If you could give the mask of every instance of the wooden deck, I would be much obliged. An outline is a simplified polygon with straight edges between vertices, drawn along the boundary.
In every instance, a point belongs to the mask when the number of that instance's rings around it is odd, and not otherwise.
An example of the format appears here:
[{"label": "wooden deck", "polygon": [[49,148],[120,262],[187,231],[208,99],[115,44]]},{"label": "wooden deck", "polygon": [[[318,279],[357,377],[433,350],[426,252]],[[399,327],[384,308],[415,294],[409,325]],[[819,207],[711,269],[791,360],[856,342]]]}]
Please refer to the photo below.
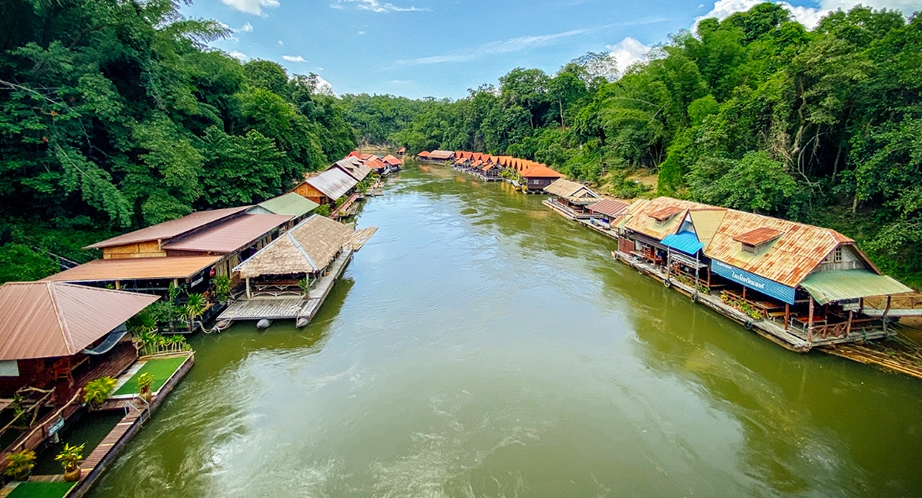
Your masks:
[{"label": "wooden deck", "polygon": [[350,239],[346,244],[347,246],[351,247],[353,251],[357,252],[366,244],[373,234],[377,231],[378,227],[367,227],[369,228],[360,229],[355,231]]}]

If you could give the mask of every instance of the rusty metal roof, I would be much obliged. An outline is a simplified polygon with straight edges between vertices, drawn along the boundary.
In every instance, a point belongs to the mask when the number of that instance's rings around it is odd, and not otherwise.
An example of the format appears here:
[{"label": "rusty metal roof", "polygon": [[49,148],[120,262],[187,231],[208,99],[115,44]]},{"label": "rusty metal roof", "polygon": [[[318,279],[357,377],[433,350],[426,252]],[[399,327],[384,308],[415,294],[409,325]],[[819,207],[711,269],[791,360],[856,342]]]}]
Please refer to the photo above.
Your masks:
[{"label": "rusty metal roof", "polygon": [[356,179],[348,175],[341,170],[337,168],[325,171],[306,180],[307,183],[317,189],[327,197],[334,200],[341,197],[358,183]]},{"label": "rusty metal roof", "polygon": [[600,213],[612,217],[623,216],[629,207],[629,204],[612,199],[604,199],[587,207],[590,211]]},{"label": "rusty metal roof", "polygon": [[14,282],[0,286],[0,350],[0,360],[14,360],[38,358],[71,356],[81,351],[103,337],[130,318],[158,299],[157,296],[95,288],[59,282]]},{"label": "rusty metal roof", "polygon": [[211,266],[221,259],[221,256],[208,255],[208,256],[107,259],[95,260],[47,277],[42,281],[85,282],[106,282],[135,280],[188,279]]},{"label": "rusty metal roof", "polygon": [[209,228],[191,236],[173,240],[162,246],[164,249],[171,250],[221,254],[233,253],[246,248],[265,236],[270,232],[291,220],[292,216],[288,215],[264,214],[249,214],[231,220],[215,227]]},{"label": "rusty metal roof", "polygon": [[783,232],[771,228],[761,227],[742,234],[733,239],[744,244],[753,245],[753,246],[763,244],[772,240],[780,236]]},{"label": "rusty metal roof", "polygon": [[[709,257],[737,267],[768,279],[794,288],[802,281],[840,244],[853,244],[852,240],[833,230],[745,212],[728,209],[716,233],[703,252]],[[757,229],[768,229],[781,233],[778,237],[764,245],[755,255],[744,251],[738,239]]]},{"label": "rusty metal roof", "polygon": [[[667,197],[659,197],[646,202],[635,202],[629,211],[629,216],[623,227],[656,239],[661,240],[668,235],[676,233],[685,216],[676,216],[682,212],[691,209],[715,209],[711,206]],[[664,218],[656,218],[665,216],[667,212],[672,214]]]},{"label": "rusty metal roof", "polygon": [[250,208],[251,206],[238,207],[205,211],[195,212],[181,218],[161,223],[105,240],[86,247],[84,249],[94,248],[98,249],[157,240],[168,240],[240,213]]}]

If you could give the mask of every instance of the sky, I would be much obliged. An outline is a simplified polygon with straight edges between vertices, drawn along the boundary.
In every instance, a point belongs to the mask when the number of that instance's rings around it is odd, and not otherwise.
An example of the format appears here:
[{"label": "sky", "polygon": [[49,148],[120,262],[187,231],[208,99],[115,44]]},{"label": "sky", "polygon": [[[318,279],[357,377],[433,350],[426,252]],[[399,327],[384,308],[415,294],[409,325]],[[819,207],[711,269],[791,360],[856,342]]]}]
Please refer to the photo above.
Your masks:
[{"label": "sky", "polygon": [[[588,52],[607,52],[614,55],[620,69],[642,59],[653,46],[668,41],[670,34],[695,27],[697,20],[708,17],[722,18],[755,5],[760,0],[692,0],[394,0],[390,2],[382,0],[196,0],[181,9],[185,16],[217,20],[232,29],[231,37],[213,42],[212,46],[242,60],[263,59],[280,63],[291,74],[316,73],[336,94],[361,93],[459,99],[484,83],[498,84],[498,79],[516,67],[539,68],[551,75],[568,62]],[[794,0],[776,2],[790,9],[795,18],[812,28],[827,11],[850,8],[859,3],[876,8],[898,9],[908,15],[922,8],[922,0]]]}]

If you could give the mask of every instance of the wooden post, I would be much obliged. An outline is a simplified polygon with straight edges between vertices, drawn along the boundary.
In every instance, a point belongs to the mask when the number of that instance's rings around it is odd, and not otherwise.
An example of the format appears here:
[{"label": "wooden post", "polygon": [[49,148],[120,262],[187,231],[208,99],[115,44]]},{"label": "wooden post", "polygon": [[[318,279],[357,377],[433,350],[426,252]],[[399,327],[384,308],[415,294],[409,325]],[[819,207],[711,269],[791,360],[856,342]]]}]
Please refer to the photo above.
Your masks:
[{"label": "wooden post", "polygon": [[696,261],[695,270],[695,284],[693,292],[694,294],[692,295],[698,295],[699,277],[700,270],[699,265],[699,252],[696,252],[696,256],[695,263]]},{"label": "wooden post", "polygon": [[790,321],[790,305],[789,303],[785,303],[785,329],[786,333],[789,329]]},{"label": "wooden post", "polygon": [[250,285],[250,278],[248,277],[244,280],[246,280],[246,290],[247,298],[250,299],[252,298],[251,290]]},{"label": "wooden post", "polygon": [[666,279],[668,280],[671,274],[671,251],[669,247],[667,247],[666,269]]},{"label": "wooden post", "polygon": [[887,322],[887,316],[891,306],[891,301],[892,295],[887,295],[886,305],[884,311],[882,315],[883,329],[885,333],[888,333]]},{"label": "wooden post", "polygon": [[846,332],[845,336],[847,337],[850,334],[851,330],[853,316],[853,312],[851,309],[849,312],[847,324],[846,328]]},{"label": "wooden post", "polygon": [[808,328],[807,339],[808,343],[812,344],[814,324],[813,325],[814,307],[814,300],[811,294],[809,300],[809,305]]},{"label": "wooden post", "polygon": [[742,298],[745,300],[747,296],[746,297],[747,291],[747,287],[743,285]]},{"label": "wooden post", "polygon": [[114,284],[116,290],[120,290],[120,281],[116,280]]}]

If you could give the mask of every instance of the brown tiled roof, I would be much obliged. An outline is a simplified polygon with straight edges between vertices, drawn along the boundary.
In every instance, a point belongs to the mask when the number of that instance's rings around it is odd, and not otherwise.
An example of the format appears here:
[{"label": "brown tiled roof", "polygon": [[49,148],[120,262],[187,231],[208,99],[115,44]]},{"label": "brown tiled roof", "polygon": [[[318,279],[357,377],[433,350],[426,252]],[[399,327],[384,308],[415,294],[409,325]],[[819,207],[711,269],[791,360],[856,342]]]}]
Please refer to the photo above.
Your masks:
[{"label": "brown tiled roof", "polygon": [[279,275],[312,273],[327,266],[355,231],[352,227],[318,215],[315,214],[272,242],[235,268],[244,279],[262,275]]},{"label": "brown tiled roof", "polygon": [[617,200],[609,199],[604,199],[587,207],[592,212],[600,213],[612,217],[616,217],[625,213],[629,206],[629,204]]},{"label": "brown tiled roof", "polygon": [[253,214],[239,217],[217,226],[187,237],[172,240],[162,246],[164,249],[171,250],[220,254],[233,253],[248,247],[275,229],[290,221],[292,217],[288,215],[262,214]]},{"label": "brown tiled roof", "polygon": [[223,256],[208,255],[206,256],[105,259],[95,260],[47,277],[42,281],[81,282],[107,282],[137,280],[188,279],[216,263]]},{"label": "brown tiled roof", "polygon": [[100,339],[158,299],[157,296],[95,288],[59,282],[15,282],[0,286],[0,350],[0,360],[13,360],[70,356],[76,354]]},{"label": "brown tiled roof", "polygon": [[105,240],[86,247],[85,249],[94,248],[100,249],[110,247],[149,241],[162,240],[167,240],[235,215],[248,209],[252,206],[243,206],[239,207],[195,212],[181,218],[157,224]]},{"label": "brown tiled roof", "polygon": [[522,173],[522,177],[527,178],[560,178],[564,177],[564,175],[547,167],[543,165],[537,165]]}]

